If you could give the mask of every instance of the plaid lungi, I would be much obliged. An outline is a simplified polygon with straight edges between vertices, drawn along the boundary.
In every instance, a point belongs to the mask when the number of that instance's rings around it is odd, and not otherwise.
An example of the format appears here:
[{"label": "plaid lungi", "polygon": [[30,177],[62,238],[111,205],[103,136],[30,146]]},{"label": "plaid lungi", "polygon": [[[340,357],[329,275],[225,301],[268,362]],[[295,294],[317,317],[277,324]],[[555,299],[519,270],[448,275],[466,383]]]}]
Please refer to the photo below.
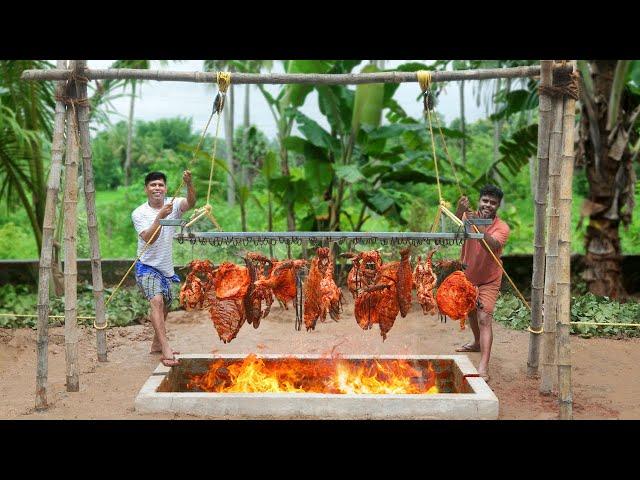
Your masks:
[{"label": "plaid lungi", "polygon": [[169,306],[173,300],[173,294],[170,282],[180,283],[180,278],[175,274],[171,277],[166,276],[156,269],[150,266],[137,261],[135,265],[135,273],[136,281],[146,298],[150,299],[157,295],[162,295],[165,300],[165,305]]}]

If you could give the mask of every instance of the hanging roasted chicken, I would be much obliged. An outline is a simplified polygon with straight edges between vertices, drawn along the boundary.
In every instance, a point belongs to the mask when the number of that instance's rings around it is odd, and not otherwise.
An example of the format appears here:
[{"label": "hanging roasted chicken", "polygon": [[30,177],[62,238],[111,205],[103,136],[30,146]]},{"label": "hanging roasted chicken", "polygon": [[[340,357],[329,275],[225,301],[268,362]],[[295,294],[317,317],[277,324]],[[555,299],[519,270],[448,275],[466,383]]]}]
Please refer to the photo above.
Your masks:
[{"label": "hanging roasted chicken", "polygon": [[460,320],[461,330],[464,330],[466,317],[472,310],[476,308],[478,299],[478,289],[470,282],[462,271],[454,271],[445,279],[437,290],[436,297],[437,304],[441,313],[455,320]]}]

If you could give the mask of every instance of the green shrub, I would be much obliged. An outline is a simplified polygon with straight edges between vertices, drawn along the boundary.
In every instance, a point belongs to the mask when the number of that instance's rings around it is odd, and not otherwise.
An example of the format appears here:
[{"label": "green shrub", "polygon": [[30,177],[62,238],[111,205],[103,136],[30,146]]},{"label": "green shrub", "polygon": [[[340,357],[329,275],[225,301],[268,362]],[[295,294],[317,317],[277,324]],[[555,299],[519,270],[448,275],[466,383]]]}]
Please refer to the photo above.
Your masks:
[{"label": "green shrub", "polygon": [[[109,326],[125,326],[133,324],[148,317],[149,304],[137,287],[119,289],[108,306],[107,313]],[[0,288],[0,313],[7,314],[22,314],[37,315],[37,293],[32,287],[25,285],[5,285]],[[78,285],[77,316],[91,316],[95,315],[93,294],[91,285]],[[0,316],[0,327],[11,328],[35,328],[37,324],[37,317]],[[50,315],[64,315],[64,297],[51,297],[50,302]],[[50,318],[49,322],[51,326],[63,325],[63,319]],[[87,325],[93,325],[93,319],[83,319],[79,323]],[[177,295],[173,296],[172,310],[177,308]],[[106,300],[114,289],[105,289],[104,294]]]},{"label": "green shrub", "polygon": [[[588,294],[572,297],[571,322],[622,323],[640,324],[640,303],[633,301],[622,303],[612,300],[607,297],[599,297],[587,292]],[[530,313],[519,298],[510,293],[502,293],[495,304],[494,319],[507,327],[524,331],[530,323]],[[640,327],[607,325],[589,325],[571,324],[571,334],[578,334],[586,339],[592,336],[640,336]]]}]

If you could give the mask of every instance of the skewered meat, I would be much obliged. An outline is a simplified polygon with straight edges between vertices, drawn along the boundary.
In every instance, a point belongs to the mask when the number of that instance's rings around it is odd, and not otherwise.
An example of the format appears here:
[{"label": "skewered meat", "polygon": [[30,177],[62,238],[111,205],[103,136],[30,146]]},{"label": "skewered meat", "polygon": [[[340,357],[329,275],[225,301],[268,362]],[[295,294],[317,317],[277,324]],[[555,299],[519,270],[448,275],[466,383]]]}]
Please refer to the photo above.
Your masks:
[{"label": "skewered meat", "polygon": [[377,250],[361,252],[356,255],[352,253],[344,255],[353,260],[353,266],[348,275],[347,280],[347,285],[353,297],[356,298],[363,288],[373,285],[375,278],[379,271],[382,265],[382,258]]},{"label": "skewered meat", "polygon": [[[206,293],[212,287],[214,275],[216,270],[209,260],[193,260],[188,266],[190,270],[180,290],[180,304],[187,310],[202,308]],[[200,274],[203,278],[198,277]]]},{"label": "skewered meat", "polygon": [[333,278],[333,262],[329,252],[329,248],[321,247],[316,250],[317,255],[312,261],[309,274],[303,288],[305,297],[304,304],[304,320],[307,331],[315,328],[318,317],[324,323],[328,312],[333,321],[338,321],[341,309],[342,295]]},{"label": "skewered meat", "polygon": [[240,299],[229,298],[225,299],[219,299],[211,295],[209,312],[215,328],[220,338],[223,343],[228,343],[235,338],[243,324],[245,319],[244,302]]},{"label": "skewered meat", "polygon": [[466,318],[469,312],[476,308],[478,297],[478,290],[466,277],[462,271],[455,271],[446,278],[437,290],[436,297],[438,307],[441,313],[448,316],[453,319],[460,320],[461,330],[464,330]]},{"label": "skewered meat", "polygon": [[400,314],[404,319],[411,307],[413,284],[413,275],[409,258],[410,250],[408,248],[400,251],[401,258],[398,269],[397,278],[397,287],[398,303]]},{"label": "skewered meat", "polygon": [[245,320],[245,298],[250,285],[250,273],[248,268],[224,261],[218,268],[213,283],[213,291],[208,295],[210,307],[209,312],[215,328],[221,340],[225,343],[230,342],[237,334]]},{"label": "skewered meat", "polygon": [[230,298],[237,299],[243,299],[249,287],[250,281],[248,269],[230,262],[222,262],[218,268],[213,284],[215,290],[215,294],[218,299],[226,299]]},{"label": "skewered meat", "polygon": [[288,309],[287,303],[294,300],[297,293],[295,273],[300,269],[306,267],[308,261],[304,260],[287,260],[274,263],[268,277],[262,278],[255,282],[256,286],[260,288],[267,289],[273,293],[279,301],[283,304],[285,309]]},{"label": "skewered meat", "polygon": [[422,308],[425,315],[436,314],[436,301],[433,295],[433,288],[436,282],[436,277],[432,268],[432,257],[436,250],[431,250],[427,255],[426,261],[423,263],[419,255],[414,272],[414,281],[417,292],[417,298]]},{"label": "skewered meat", "polygon": [[370,328],[374,323],[378,323],[380,328],[380,332],[384,340],[392,327],[399,312],[399,304],[397,287],[398,279],[398,273],[400,269],[400,262],[383,263],[378,273],[372,286],[365,287],[356,299],[354,311],[358,325],[365,330]]}]

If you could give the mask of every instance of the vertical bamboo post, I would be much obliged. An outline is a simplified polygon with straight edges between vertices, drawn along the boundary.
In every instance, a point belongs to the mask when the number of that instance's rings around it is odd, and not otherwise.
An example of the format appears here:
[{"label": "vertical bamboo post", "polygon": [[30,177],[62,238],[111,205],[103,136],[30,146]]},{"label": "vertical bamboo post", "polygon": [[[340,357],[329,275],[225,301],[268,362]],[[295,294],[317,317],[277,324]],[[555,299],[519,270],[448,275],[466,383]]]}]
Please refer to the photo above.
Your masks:
[{"label": "vertical bamboo post", "polygon": [[[544,282],[545,258],[545,222],[548,185],[549,163],[549,151],[552,108],[552,98],[546,94],[540,92],[539,99],[538,154],[537,152],[538,167],[535,197],[535,205],[534,220],[535,224],[534,239],[534,249],[532,283],[532,290],[531,331],[529,341],[529,353],[527,365],[527,375],[531,377],[538,375],[540,335],[539,331],[542,324],[542,309]],[[547,60],[542,60],[540,86],[547,87],[552,84],[552,71],[553,61]]]},{"label": "vertical bamboo post", "polygon": [[[87,212],[87,222],[91,252],[92,281],[95,304],[95,315],[97,350],[98,361],[107,362],[107,352],[105,322],[105,308],[103,282],[101,267],[101,256],[95,202],[95,189],[89,127],[89,106],[83,101],[77,106],[80,147],[82,158],[84,183],[85,201]],[[78,80],[78,98],[87,99],[87,82]],[[78,71],[82,74],[86,66],[86,60],[78,60]]]},{"label": "vertical bamboo post", "polygon": [[544,394],[552,394],[557,384],[557,378],[555,332],[557,313],[557,265],[558,257],[559,199],[562,135],[563,101],[561,97],[553,97],[553,117],[550,140],[549,163],[549,197],[548,220],[548,231],[546,249],[544,298],[544,309],[542,361],[540,392]]},{"label": "vertical bamboo post", "polygon": [[[55,107],[55,116],[51,152],[51,164],[47,188],[47,192],[43,225],[43,233],[39,267],[38,300],[37,351],[36,392],[35,407],[37,411],[47,408],[48,353],[49,284],[51,277],[56,206],[58,200],[64,144],[65,116],[65,104],[60,100],[56,100]],[[56,97],[61,97],[64,92],[64,81],[58,81],[56,88]],[[57,60],[57,69],[66,69],[66,60]]]},{"label": "vertical bamboo post", "polygon": [[[65,324],[64,328],[66,359],[66,391],[75,392],[79,391],[79,379],[77,359],[78,330],[77,321],[77,224],[78,166],[79,148],[77,134],[77,118],[73,105],[67,109],[67,149],[65,161],[64,216],[64,279],[65,301]],[[72,79],[69,90],[72,102],[77,99],[77,92]],[[77,74],[77,62],[72,60],[71,67]]]},{"label": "vertical bamboo post", "polygon": [[[557,292],[558,296],[556,339],[557,351],[558,379],[558,394],[560,418],[567,420],[572,419],[572,392],[571,369],[570,330],[570,274],[572,185],[574,162],[575,103],[575,99],[565,95],[564,104],[562,146],[562,160],[559,205],[560,220],[559,225],[559,252]],[[577,67],[577,62],[573,60],[574,72]]]}]

